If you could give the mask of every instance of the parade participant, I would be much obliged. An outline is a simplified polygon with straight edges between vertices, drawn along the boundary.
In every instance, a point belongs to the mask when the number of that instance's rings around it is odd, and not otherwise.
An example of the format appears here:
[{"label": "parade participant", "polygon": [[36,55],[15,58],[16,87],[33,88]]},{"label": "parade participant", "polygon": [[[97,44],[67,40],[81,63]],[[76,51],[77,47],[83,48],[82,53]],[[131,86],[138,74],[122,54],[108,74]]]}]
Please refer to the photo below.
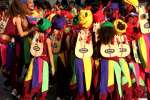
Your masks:
[{"label": "parade participant", "polygon": [[70,76],[71,78],[69,86],[72,94],[72,97],[75,98],[77,90],[77,84],[75,83],[77,83],[75,70],[75,66],[74,62],[75,58],[75,47],[77,36],[78,33],[80,29],[78,25],[79,21],[78,19],[78,15],[74,16],[74,17],[72,21],[72,23],[73,24],[69,25],[71,29],[69,33],[69,41],[68,45],[69,43],[68,47],[69,45],[68,54],[68,66],[69,66],[71,70],[70,71]]},{"label": "parade participant", "polygon": [[[118,99],[123,98],[127,96],[131,98],[132,98],[132,95],[130,93],[132,93],[131,89],[130,91],[128,96],[128,92],[124,97],[123,90],[124,92],[124,87],[121,86],[127,83],[129,84],[126,86],[130,88],[132,84],[131,83],[130,75],[129,71],[128,64],[124,58],[126,58],[130,53],[130,47],[128,43],[127,38],[122,34],[126,32],[126,23],[121,20],[117,19],[116,21],[115,19],[114,25],[110,22],[104,22],[101,27],[99,31],[100,49],[100,53],[102,58],[100,62],[101,67],[100,76],[100,99],[102,100],[106,100],[109,96],[111,100],[112,99],[115,99],[120,100]],[[116,82],[115,83],[114,78],[116,78]],[[116,87],[118,88],[113,88]],[[124,50],[125,48],[125,52]],[[116,33],[118,34],[115,34]],[[121,74],[122,73],[124,74]]]},{"label": "parade participant", "polygon": [[[119,50],[118,56],[119,60],[118,62],[120,66],[121,70],[123,74],[124,75],[121,75],[122,82],[121,87],[122,85],[122,94],[124,90],[125,91],[125,95],[124,93],[123,98],[127,98],[132,99],[132,86],[130,73],[128,63],[128,59],[130,55],[131,51],[129,43],[127,37],[125,33],[126,33],[127,25],[125,21],[124,23],[124,21],[120,19],[116,19],[114,22],[114,24],[115,30],[117,34],[115,35],[115,39],[117,42],[117,43]],[[126,92],[127,91],[129,92]]]},{"label": "parade participant", "polygon": [[0,9],[0,42],[1,52],[0,50],[1,54],[1,68],[2,72],[5,72],[6,67],[4,67],[6,64],[6,47],[7,45],[10,41],[10,37],[4,33],[5,31],[5,29],[7,25],[8,19],[4,16],[6,16],[6,13],[7,9],[3,8],[4,9]]},{"label": "parade participant", "polygon": [[[147,2],[143,3],[141,3],[139,9],[138,14],[139,12],[139,19],[140,29],[142,34],[140,38],[138,40],[139,53],[142,66],[145,71],[145,79],[148,92],[148,97],[149,99],[150,87],[150,83],[149,76],[150,76],[149,74],[150,70],[149,61],[150,57],[149,59],[149,51],[150,47],[149,42],[149,37],[150,29],[149,24],[150,26],[149,21],[149,17],[148,6],[146,6],[147,4]],[[143,49],[144,48],[146,49]]]},{"label": "parade participant", "polygon": [[[6,17],[9,18],[7,27],[6,28],[6,34],[7,34],[12,37],[12,39],[11,43],[8,47],[7,51],[8,51],[7,55],[8,55],[6,59],[8,64],[7,67],[11,69],[10,75],[10,79],[7,80],[11,81],[12,87],[13,88],[12,93],[14,95],[21,94],[21,90],[22,91],[20,79],[23,67],[25,65],[29,64],[30,60],[30,56],[29,47],[30,46],[28,38],[26,36],[34,30],[29,28],[29,24],[26,18],[26,15],[30,15],[32,10],[33,10],[34,6],[33,1],[31,0],[14,0],[11,4],[8,10]],[[13,57],[10,57],[11,56]]]},{"label": "parade participant", "polygon": [[69,69],[67,62],[67,57],[68,55],[66,53],[67,49],[68,49],[66,41],[67,35],[65,32],[66,27],[67,25],[67,21],[65,17],[61,15],[58,14],[56,15],[52,18],[52,33],[50,37],[50,38],[52,42],[52,47],[54,56],[54,60],[56,69],[56,74],[54,78],[56,78],[53,80],[56,80],[56,94],[57,98],[66,99],[70,96],[69,87],[69,76],[70,78],[69,74],[70,72],[68,71]]},{"label": "parade participant", "polygon": [[[77,38],[75,49],[75,53],[76,57],[75,62],[76,73],[77,81],[77,94],[76,99],[79,100],[77,99],[83,100],[88,99],[92,99],[92,97],[90,93],[91,88],[90,90],[92,79],[92,58],[91,58],[93,53],[92,38],[92,33],[90,32],[90,28],[92,24],[93,20],[93,18],[91,10],[88,8],[92,8],[91,7],[87,7],[87,8],[80,10],[78,18],[79,18],[79,26],[80,26]],[[86,92],[84,92],[84,88],[86,90]],[[85,81],[85,85],[84,83]],[[83,87],[87,87],[85,88]]]},{"label": "parade participant", "polygon": [[7,54],[7,47],[8,45],[11,41],[11,37],[7,34],[5,32],[6,26],[7,28],[8,18],[6,18],[6,14],[8,10],[8,7],[7,9],[5,8],[0,8],[0,47],[1,61],[1,68],[0,66],[2,74],[6,79],[4,83],[4,85],[8,88],[6,89],[10,90],[10,82],[9,78],[8,78],[10,74],[9,75],[10,70],[9,70],[7,66],[6,68],[6,64],[9,65],[5,62],[7,62],[6,58]]},{"label": "parade participant", "polygon": [[[31,100],[32,98],[45,100],[47,95],[49,82],[56,84],[56,93],[57,99],[72,99],[71,96],[76,100],[91,100],[96,99],[100,100],[113,99],[117,100],[122,99],[129,99],[129,100],[141,98],[145,96],[145,91],[150,97],[150,52],[150,33],[150,3],[147,4],[147,0],[136,0],[123,0],[124,2],[116,0],[106,0],[100,1],[96,0],[70,0],[68,1],[70,5],[62,7],[62,4],[66,5],[64,0],[58,0],[56,4],[51,9],[50,3],[57,1],[45,0],[12,0],[9,7],[8,11],[0,11],[0,48],[1,56],[2,74],[6,77],[5,86],[10,90],[12,95],[22,95],[21,99],[25,100],[27,99]],[[51,65],[51,71],[52,77],[49,78],[49,65]],[[80,1],[80,6],[74,3]],[[36,5],[32,2],[35,1]],[[71,92],[69,86],[71,86]]]},{"label": "parade participant", "polygon": [[[114,89],[114,67],[118,65],[117,64],[115,61],[118,59],[116,59],[118,51],[117,50],[117,45],[113,41],[115,33],[113,24],[110,22],[104,22],[101,26],[99,30],[98,29],[99,39],[98,44],[97,44],[99,48],[100,52],[100,78],[99,82],[100,80],[99,87],[99,99],[102,100],[106,100],[108,95],[108,91],[111,94]],[[109,89],[106,88],[108,87]],[[112,49],[112,53],[111,51]]]},{"label": "parade participant", "polygon": [[51,30],[52,23],[47,19],[42,18],[38,23],[39,32],[37,31],[35,31],[35,34],[32,41],[30,51],[33,57],[33,59],[31,61],[30,65],[28,69],[27,74],[24,81],[24,90],[22,98],[22,100],[27,100],[27,99],[31,100],[34,96],[38,99],[41,100],[46,100],[47,92],[48,92],[49,78],[49,63],[51,66],[52,75],[54,75],[55,71],[54,63],[53,61],[52,44],[51,40],[48,38],[50,34]]},{"label": "parade participant", "polygon": [[[105,16],[103,12],[103,5],[101,2],[100,4],[97,11],[94,13],[93,14],[94,21],[93,22],[93,35],[92,33],[93,37],[92,35],[93,40],[92,38],[93,42],[93,48],[94,50],[93,55],[92,57],[94,62],[93,67],[93,81],[92,81],[94,84],[94,94],[95,96],[99,95],[99,91],[98,93],[97,88],[99,80],[98,81],[99,77],[100,63],[99,64],[100,58],[99,50],[98,46],[99,42],[99,38],[98,38],[99,36],[98,31],[101,26],[105,21]],[[98,97],[95,97],[95,99],[97,98],[98,100]]]}]

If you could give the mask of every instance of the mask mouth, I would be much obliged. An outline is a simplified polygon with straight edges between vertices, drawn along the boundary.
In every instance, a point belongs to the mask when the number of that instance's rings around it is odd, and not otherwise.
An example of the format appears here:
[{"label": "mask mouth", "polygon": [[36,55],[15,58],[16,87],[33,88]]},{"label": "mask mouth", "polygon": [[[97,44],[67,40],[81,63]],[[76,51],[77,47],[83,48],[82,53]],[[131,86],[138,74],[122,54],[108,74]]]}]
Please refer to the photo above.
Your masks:
[{"label": "mask mouth", "polygon": [[37,44],[32,48],[36,51],[40,51],[40,49]]},{"label": "mask mouth", "polygon": [[141,19],[146,19],[147,18],[146,14],[142,14],[141,17]]},{"label": "mask mouth", "polygon": [[146,28],[150,28],[150,22],[148,22],[144,24],[145,29]]}]

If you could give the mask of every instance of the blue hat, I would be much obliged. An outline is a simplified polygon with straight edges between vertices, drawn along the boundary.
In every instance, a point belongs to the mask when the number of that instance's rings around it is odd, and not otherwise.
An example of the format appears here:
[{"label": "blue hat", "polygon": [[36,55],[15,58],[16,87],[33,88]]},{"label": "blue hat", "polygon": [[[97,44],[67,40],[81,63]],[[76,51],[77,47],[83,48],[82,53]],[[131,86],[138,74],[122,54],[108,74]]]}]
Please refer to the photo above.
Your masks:
[{"label": "blue hat", "polygon": [[66,24],[66,22],[67,22],[65,17],[63,16],[57,15],[53,17],[52,22],[53,28],[60,30],[63,29]]}]

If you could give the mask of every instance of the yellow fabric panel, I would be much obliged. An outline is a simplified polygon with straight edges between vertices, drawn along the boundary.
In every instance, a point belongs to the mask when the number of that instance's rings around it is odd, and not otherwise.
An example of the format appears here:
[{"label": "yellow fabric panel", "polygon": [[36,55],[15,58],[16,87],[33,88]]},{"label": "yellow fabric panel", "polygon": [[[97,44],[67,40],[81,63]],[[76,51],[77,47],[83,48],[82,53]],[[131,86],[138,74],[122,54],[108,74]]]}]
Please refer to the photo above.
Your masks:
[{"label": "yellow fabric panel", "polygon": [[[139,50],[144,60],[144,63],[148,62],[147,61],[147,52],[146,45],[143,35],[141,38],[140,36],[139,43]],[[144,48],[146,49],[143,49]]]},{"label": "yellow fabric panel", "polygon": [[32,79],[33,67],[33,63],[34,59],[32,59],[30,64],[29,67],[27,74],[25,78],[25,81],[28,81]]},{"label": "yellow fabric panel", "polygon": [[109,59],[108,66],[108,87],[114,85],[114,61],[110,60]]},{"label": "yellow fabric panel", "polygon": [[83,58],[84,68],[85,79],[86,85],[86,90],[89,91],[90,89],[92,78],[92,65],[91,58]]}]

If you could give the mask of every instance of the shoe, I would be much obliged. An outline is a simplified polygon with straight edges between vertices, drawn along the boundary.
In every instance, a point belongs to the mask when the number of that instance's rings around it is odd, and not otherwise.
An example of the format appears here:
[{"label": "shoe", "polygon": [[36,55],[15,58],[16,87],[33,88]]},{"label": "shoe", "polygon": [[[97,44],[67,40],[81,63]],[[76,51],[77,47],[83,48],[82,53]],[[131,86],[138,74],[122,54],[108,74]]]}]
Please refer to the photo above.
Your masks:
[{"label": "shoe", "polygon": [[63,100],[59,97],[57,97],[56,100]]},{"label": "shoe", "polygon": [[11,93],[13,96],[17,96],[17,90],[15,89],[13,89]]},{"label": "shoe", "polygon": [[17,95],[18,100],[20,100],[21,95]]}]

